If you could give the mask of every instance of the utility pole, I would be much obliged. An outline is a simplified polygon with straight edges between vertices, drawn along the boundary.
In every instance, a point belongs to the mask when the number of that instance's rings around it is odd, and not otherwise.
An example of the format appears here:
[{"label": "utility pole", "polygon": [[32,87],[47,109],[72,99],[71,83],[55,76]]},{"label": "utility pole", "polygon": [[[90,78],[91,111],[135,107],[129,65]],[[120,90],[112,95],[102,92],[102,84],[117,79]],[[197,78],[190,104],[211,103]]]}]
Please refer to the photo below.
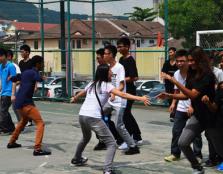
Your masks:
[{"label": "utility pole", "polygon": [[[65,39],[65,5],[64,1],[60,1],[60,15],[61,31],[61,36],[60,43],[61,49],[60,47],[61,51],[61,68],[62,72],[65,77],[65,79],[66,79],[66,56]],[[62,80],[62,96],[65,97],[66,95],[66,80],[64,80]]]}]

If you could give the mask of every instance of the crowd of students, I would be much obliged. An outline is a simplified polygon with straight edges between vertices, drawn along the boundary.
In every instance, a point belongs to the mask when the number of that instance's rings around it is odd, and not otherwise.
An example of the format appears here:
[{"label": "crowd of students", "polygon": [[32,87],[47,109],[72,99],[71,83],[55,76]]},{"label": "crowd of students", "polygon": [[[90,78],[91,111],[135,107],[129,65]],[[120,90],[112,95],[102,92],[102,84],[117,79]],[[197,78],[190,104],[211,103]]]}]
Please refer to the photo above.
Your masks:
[{"label": "crowd of students", "polygon": [[[166,91],[158,95],[157,98],[169,100],[170,119],[173,123],[170,155],[163,159],[169,162],[180,160],[181,150],[192,165],[193,170],[193,174],[204,174],[204,169],[202,163],[202,141],[201,134],[204,130],[208,141],[209,151],[209,158],[205,163],[205,167],[214,166],[220,164],[217,168],[221,169],[223,165],[223,132],[222,128],[223,120],[223,71],[216,67],[214,67],[212,54],[208,55],[201,47],[195,46],[188,51],[183,49],[179,50],[172,48],[169,49],[169,60],[164,63],[162,70],[161,76],[165,83]],[[104,174],[114,174],[112,166],[117,146],[120,150],[125,150],[125,155],[132,155],[141,153],[139,147],[143,142],[140,129],[131,111],[134,100],[142,101],[146,105],[150,104],[149,98],[145,96],[136,96],[136,92],[135,81],[138,80],[138,73],[135,60],[130,53],[131,41],[126,37],[122,37],[117,42],[117,47],[110,44],[96,51],[97,57],[98,65],[94,79],[86,86],[84,90],[71,98],[71,102],[76,102],[80,96],[86,96],[79,112],[79,121],[83,137],[78,144],[73,158],[71,161],[72,165],[81,166],[87,162],[88,158],[81,156],[94,131],[99,141],[93,150],[107,150],[104,167]],[[45,155],[50,155],[52,152],[42,149],[42,142],[44,131],[44,123],[38,110],[35,106],[32,98],[37,83],[45,79],[39,75],[39,71],[43,69],[43,59],[40,55],[29,59],[30,49],[29,45],[24,45],[20,48],[23,59],[19,64],[19,66],[12,62],[13,52],[0,48],[0,68],[1,88],[0,123],[0,135],[10,134],[11,136],[7,148],[18,148],[22,146],[16,142],[20,134],[23,130],[28,122],[34,122],[36,126],[36,139],[33,154],[34,156]],[[9,108],[12,103],[18,122],[16,129],[9,113]],[[122,56],[118,62],[116,59],[118,51]],[[193,151],[190,145],[193,143]]]},{"label": "crowd of students", "polygon": [[[165,99],[173,99],[169,108],[170,112],[174,112],[174,124],[172,134],[171,151],[171,155],[164,158],[167,162],[175,161],[180,159],[180,152],[182,151],[191,164],[193,170],[193,174],[204,174],[204,169],[201,163],[202,161],[202,155],[201,151],[202,145],[202,141],[199,135],[204,131],[208,141],[209,151],[209,158],[205,163],[205,167],[211,167],[220,164],[217,169],[222,170],[223,166],[223,132],[222,128],[223,120],[223,100],[222,96],[223,90],[222,86],[223,82],[223,70],[213,66],[213,54],[208,54],[200,47],[197,46],[192,48],[188,51],[184,50],[177,50],[174,61],[170,65],[170,59],[165,63],[171,66],[176,66],[180,69],[173,74],[168,72],[164,67],[161,77],[170,83],[175,85],[173,92],[171,94],[168,89],[165,93],[161,93],[157,98]],[[194,150],[192,150],[190,145],[193,141],[194,145]]]}]

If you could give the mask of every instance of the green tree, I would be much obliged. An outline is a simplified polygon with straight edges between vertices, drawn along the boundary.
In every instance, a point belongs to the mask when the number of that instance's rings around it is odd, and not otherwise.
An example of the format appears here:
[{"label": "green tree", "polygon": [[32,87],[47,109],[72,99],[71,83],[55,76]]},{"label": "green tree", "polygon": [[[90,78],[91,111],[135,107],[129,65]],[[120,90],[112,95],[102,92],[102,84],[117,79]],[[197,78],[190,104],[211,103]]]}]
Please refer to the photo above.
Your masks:
[{"label": "green tree", "polygon": [[0,48],[2,48],[6,50],[8,50],[12,48],[12,45],[6,45],[2,43],[0,43]]},{"label": "green tree", "polygon": [[[196,31],[201,30],[212,30],[219,29],[223,27],[223,17],[223,13],[222,8],[223,2],[218,0],[182,0],[169,0],[168,3],[168,27],[169,31],[173,37],[177,39],[181,38],[185,38],[185,43],[183,43],[183,46],[188,48],[195,45],[196,33]],[[164,17],[164,4],[162,4],[160,9],[160,13],[161,17]]]},{"label": "green tree", "polygon": [[138,7],[133,7],[134,11],[135,12],[129,13],[124,13],[124,15],[128,15],[130,20],[139,21],[151,21],[157,16],[157,12],[155,12],[154,13],[153,8],[145,8],[145,9]]}]

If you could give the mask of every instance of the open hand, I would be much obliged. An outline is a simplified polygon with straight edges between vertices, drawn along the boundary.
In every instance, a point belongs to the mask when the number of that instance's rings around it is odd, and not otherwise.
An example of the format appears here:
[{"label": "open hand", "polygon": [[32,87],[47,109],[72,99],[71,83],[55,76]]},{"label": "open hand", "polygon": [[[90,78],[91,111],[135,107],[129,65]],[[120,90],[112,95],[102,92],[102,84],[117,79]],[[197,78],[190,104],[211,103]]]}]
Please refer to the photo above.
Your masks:
[{"label": "open hand", "polygon": [[189,106],[187,111],[188,117],[191,117],[194,112],[194,110],[192,106]]},{"label": "open hand", "polygon": [[164,79],[171,80],[172,77],[169,75],[165,73],[161,72],[161,78]]},{"label": "open hand", "polygon": [[159,99],[165,100],[163,99],[169,99],[170,97],[170,95],[168,93],[164,92],[161,93],[154,98]]},{"label": "open hand", "polygon": [[151,99],[147,96],[145,95],[143,96],[142,97],[142,101],[143,101],[145,106],[151,105],[150,100]]},{"label": "open hand", "polygon": [[201,100],[203,103],[208,104],[210,101],[209,97],[206,95],[204,95]]},{"label": "open hand", "polygon": [[75,103],[77,101],[77,97],[73,96],[75,97],[71,97],[70,102],[71,103]]}]

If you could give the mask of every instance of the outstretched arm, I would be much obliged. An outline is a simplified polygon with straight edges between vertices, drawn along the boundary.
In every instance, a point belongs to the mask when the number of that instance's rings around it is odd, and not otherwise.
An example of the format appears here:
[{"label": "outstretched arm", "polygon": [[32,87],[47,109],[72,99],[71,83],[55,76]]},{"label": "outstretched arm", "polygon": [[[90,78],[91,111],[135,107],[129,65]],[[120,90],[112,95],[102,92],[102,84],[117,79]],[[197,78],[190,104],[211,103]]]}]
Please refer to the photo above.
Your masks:
[{"label": "outstretched arm", "polygon": [[75,103],[78,99],[78,98],[86,95],[86,91],[84,90],[82,90],[82,91],[77,94],[78,95],[73,96],[70,100],[71,103]]},{"label": "outstretched arm", "polygon": [[189,98],[187,96],[182,93],[178,94],[174,94],[163,92],[164,93],[160,93],[160,94],[156,96],[156,98],[165,99],[173,99],[182,100],[186,100]]},{"label": "outstretched arm", "polygon": [[145,105],[150,105],[150,101],[148,97],[146,96],[141,96],[143,97],[137,96],[136,96],[126,93],[122,92],[117,89],[114,88],[111,92],[113,94],[126,99],[130,100],[134,100],[143,101]]},{"label": "outstretched arm", "polygon": [[168,80],[177,86],[180,91],[186,96],[192,100],[196,98],[197,98],[200,93],[200,92],[195,89],[190,90],[190,89],[187,88],[176,80],[174,77],[172,77],[165,73],[162,73],[161,75],[163,79],[167,79]]}]

